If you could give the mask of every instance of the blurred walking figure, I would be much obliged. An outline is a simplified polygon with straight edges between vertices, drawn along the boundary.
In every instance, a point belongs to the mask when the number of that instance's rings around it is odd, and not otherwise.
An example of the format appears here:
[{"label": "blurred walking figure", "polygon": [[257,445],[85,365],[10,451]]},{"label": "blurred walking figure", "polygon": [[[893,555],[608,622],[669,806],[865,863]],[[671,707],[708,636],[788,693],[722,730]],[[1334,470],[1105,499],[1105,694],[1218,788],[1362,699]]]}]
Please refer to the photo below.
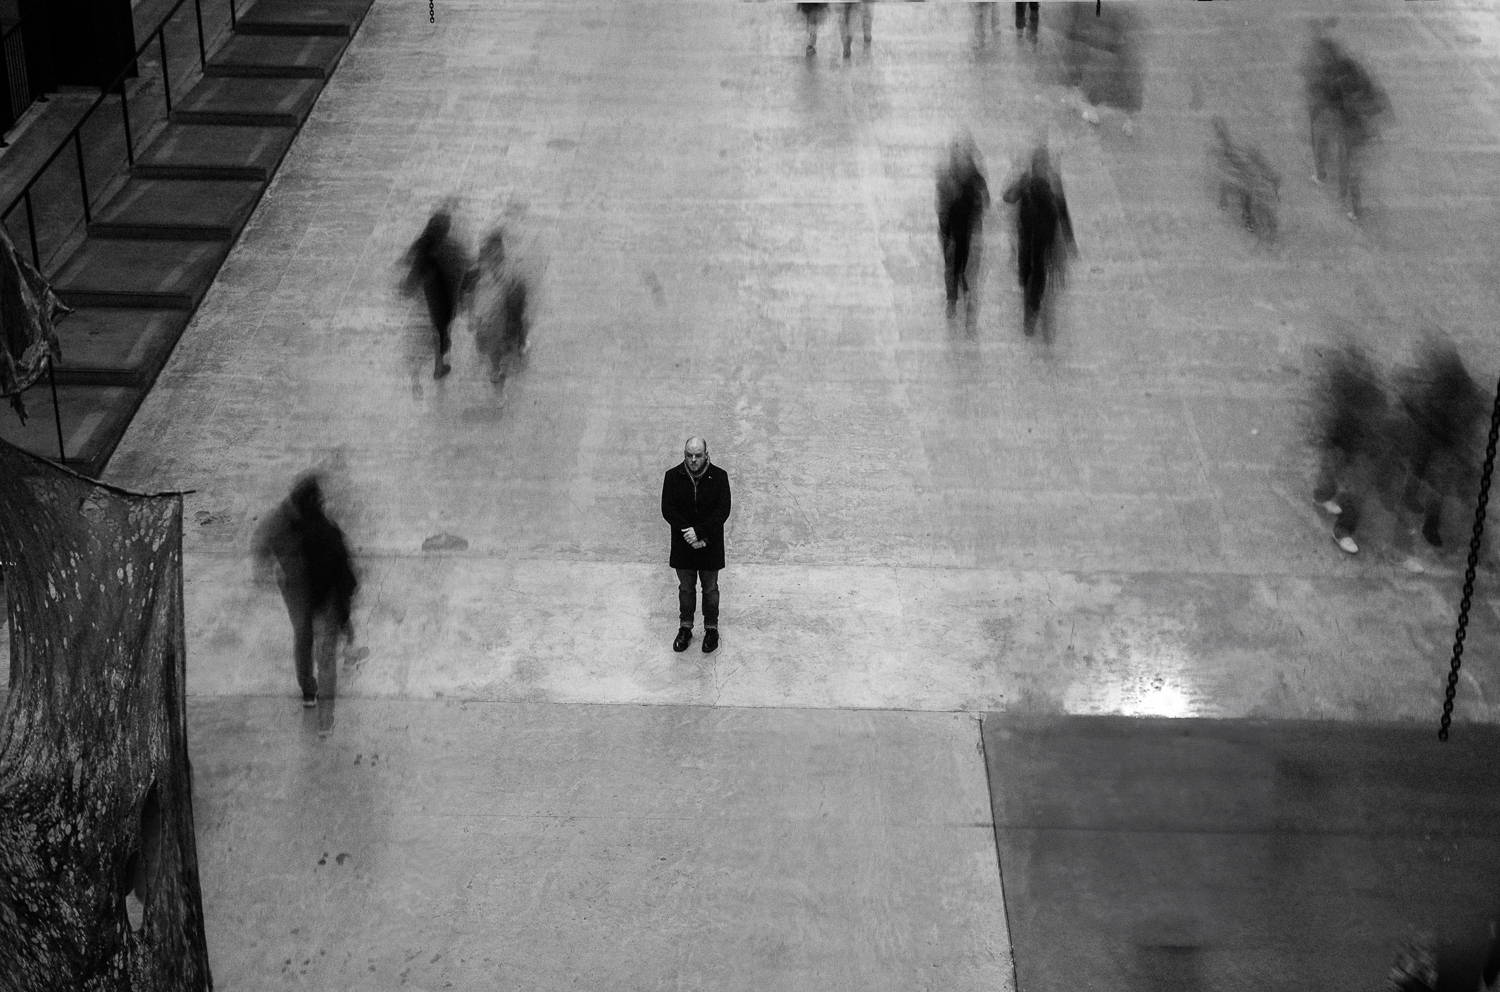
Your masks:
[{"label": "blurred walking figure", "polygon": [[977,316],[977,303],[971,281],[978,268],[978,258],[981,252],[983,215],[990,203],[988,187],[977,149],[971,136],[966,134],[952,141],[948,162],[939,170],[936,186],[936,206],[940,239],[944,260],[947,317],[954,317],[960,292],[964,297],[967,321],[972,324]]},{"label": "blurred walking figure", "polygon": [[1036,40],[1039,18],[1039,2],[1018,2],[1014,3],[1015,11],[1015,29],[1019,34],[1024,28],[1033,44]]},{"label": "blurred walking figure", "polygon": [[252,548],[258,576],[266,579],[274,566],[278,570],[277,581],[293,627],[295,672],[305,707],[312,707],[320,700],[333,700],[336,687],[336,648],[340,632],[352,643],[351,602],[358,585],[343,532],[325,513],[322,489],[317,476],[310,473],[297,480],[289,495],[256,530]]},{"label": "blurred walking figure", "polygon": [[847,59],[851,57],[853,30],[853,21],[857,7],[861,23],[864,49],[868,49],[872,42],[873,0],[845,0],[840,6],[840,26],[843,49],[843,57]]},{"label": "blurred walking figure", "polygon": [[1002,197],[1004,202],[1016,205],[1016,224],[1018,276],[1024,291],[1024,331],[1027,336],[1033,335],[1041,312],[1049,273],[1060,282],[1065,270],[1065,263],[1059,249],[1064,247],[1068,254],[1077,257],[1077,248],[1060,176],[1055,169],[1045,144],[1040,144],[1031,153],[1029,166],[1007,187]]},{"label": "blurred walking figure", "polygon": [[1302,67],[1309,113],[1310,135],[1314,160],[1314,183],[1325,182],[1330,164],[1337,171],[1340,205],[1347,206],[1349,219],[1358,220],[1361,210],[1361,174],[1365,149],[1377,135],[1380,120],[1390,114],[1390,103],[1384,91],[1369,75],[1362,65],[1327,33],[1333,23],[1323,20],[1317,24]]},{"label": "blurred walking figure", "polygon": [[503,391],[506,377],[518,370],[529,344],[528,337],[530,318],[528,303],[528,283],[519,266],[506,259],[505,230],[498,228],[489,234],[481,249],[474,279],[474,327],[476,350],[488,360],[490,380]]},{"label": "blurred walking figure", "polygon": [[1430,546],[1441,547],[1442,509],[1447,498],[1469,501],[1477,492],[1480,469],[1476,456],[1482,445],[1481,437],[1489,407],[1488,398],[1473,379],[1453,345],[1445,339],[1431,336],[1422,346],[1416,365],[1398,378],[1397,391],[1401,409],[1410,421],[1405,455],[1409,472],[1402,496],[1402,508],[1423,514],[1421,532]]},{"label": "blurred walking figure", "polygon": [[446,209],[440,209],[431,216],[421,235],[413,242],[405,257],[410,270],[402,288],[409,295],[413,295],[419,287],[424,296],[437,339],[434,372],[434,379],[441,379],[452,370],[447,358],[451,347],[450,327],[460,305],[470,264],[465,251],[452,235],[452,214]]},{"label": "blurred walking figure", "polygon": [[804,19],[807,33],[806,56],[815,56],[817,34],[819,26],[826,15],[828,4],[824,2],[798,2],[797,7]]},{"label": "blurred walking figure", "polygon": [[1263,241],[1274,239],[1277,231],[1277,207],[1281,175],[1271,166],[1258,149],[1239,146],[1232,141],[1223,115],[1215,115],[1212,122],[1215,137],[1210,152],[1218,175],[1219,207],[1222,211],[1232,204],[1238,207],[1244,227]]},{"label": "blurred walking figure", "polygon": [[984,48],[989,34],[999,36],[999,23],[998,4],[989,0],[982,0],[972,4],[975,21],[975,48]]},{"label": "blurred walking figure", "polygon": [[1333,348],[1324,359],[1314,385],[1314,443],[1321,453],[1313,499],[1336,518],[1333,536],[1340,548],[1351,555],[1359,551],[1355,538],[1365,497],[1376,494],[1386,481],[1382,463],[1390,424],[1387,391],[1379,372],[1362,346],[1348,340]]}]

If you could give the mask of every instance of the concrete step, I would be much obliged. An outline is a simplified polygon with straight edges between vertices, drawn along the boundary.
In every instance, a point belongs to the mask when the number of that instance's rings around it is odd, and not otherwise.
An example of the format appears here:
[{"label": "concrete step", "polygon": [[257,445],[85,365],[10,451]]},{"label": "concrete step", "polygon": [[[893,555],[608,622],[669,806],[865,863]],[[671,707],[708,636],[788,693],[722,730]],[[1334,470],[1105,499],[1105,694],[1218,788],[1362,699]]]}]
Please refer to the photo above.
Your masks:
[{"label": "concrete step", "polygon": [[[145,394],[145,390],[108,386],[64,385],[59,382],[57,391],[66,465],[89,476],[98,476],[123,435]],[[54,461],[59,459],[58,438],[50,383],[46,376],[23,395],[27,416],[26,425],[7,407],[0,414],[0,438],[29,452]]]},{"label": "concrete step", "polygon": [[304,78],[326,80],[331,74],[348,42],[346,37],[311,35],[273,35],[235,34],[209,60],[204,72],[209,76],[229,77]]},{"label": "concrete step", "polygon": [[106,238],[230,241],[238,234],[258,201],[265,184],[257,181],[236,181],[138,178],[132,175],[96,214],[88,229],[91,236]]},{"label": "concrete step", "polygon": [[259,0],[237,18],[236,33],[259,35],[309,35],[351,37],[358,27],[370,5],[369,0]]},{"label": "concrete step", "polygon": [[63,356],[56,369],[58,384],[117,386],[149,389],[191,317],[185,310],[80,307],[61,321],[57,328]]},{"label": "concrete step", "polygon": [[132,175],[157,179],[208,179],[269,181],[295,135],[295,128],[286,126],[243,126],[170,123],[150,146],[137,156]]},{"label": "concrete step", "polygon": [[53,288],[68,305],[76,307],[119,307],[192,310],[204,295],[229,248],[228,242],[113,239],[89,236],[52,279]]},{"label": "concrete step", "polygon": [[179,102],[170,119],[175,123],[295,127],[300,125],[321,92],[322,81],[309,79],[276,79],[221,77],[205,77]]}]

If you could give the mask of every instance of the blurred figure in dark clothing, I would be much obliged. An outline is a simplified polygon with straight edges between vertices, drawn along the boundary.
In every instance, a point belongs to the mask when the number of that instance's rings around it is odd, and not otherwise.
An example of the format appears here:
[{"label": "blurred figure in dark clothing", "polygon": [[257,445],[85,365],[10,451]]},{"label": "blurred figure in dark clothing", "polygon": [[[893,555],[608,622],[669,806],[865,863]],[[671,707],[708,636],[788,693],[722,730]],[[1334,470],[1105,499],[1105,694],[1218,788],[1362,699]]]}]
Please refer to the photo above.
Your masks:
[{"label": "blurred figure in dark clothing", "polygon": [[1015,2],[1015,30],[1020,33],[1024,28],[1033,42],[1035,42],[1039,19],[1039,2]]},{"label": "blurred figure in dark clothing", "polygon": [[1277,227],[1276,203],[1279,199],[1280,175],[1257,149],[1236,145],[1230,137],[1223,115],[1215,115],[1212,122],[1215,138],[1209,150],[1218,172],[1219,204],[1221,211],[1232,204],[1239,207],[1243,225],[1261,240],[1275,239]]},{"label": "blurred figure in dark clothing", "polygon": [[422,233],[412,244],[405,257],[409,272],[403,288],[409,296],[421,287],[437,337],[434,378],[441,379],[451,371],[447,358],[451,346],[450,325],[460,305],[470,264],[465,252],[452,235],[452,214],[443,208],[432,215]]},{"label": "blurred figure in dark clothing", "polygon": [[816,50],[816,39],[819,26],[826,15],[828,4],[824,2],[798,2],[797,7],[805,22],[807,34],[806,56],[814,56]]},{"label": "blurred figure in dark clothing", "polygon": [[519,266],[509,263],[506,255],[504,230],[498,228],[490,233],[480,251],[474,285],[474,330],[477,350],[489,361],[491,382],[503,390],[506,377],[517,370],[527,349],[530,318],[528,303],[528,283]]},{"label": "blurred figure in dark clothing", "polygon": [[1029,166],[1008,186],[1003,195],[1004,202],[1016,205],[1018,279],[1025,291],[1024,310],[1024,331],[1027,336],[1033,335],[1041,312],[1049,273],[1060,279],[1064,271],[1064,261],[1059,252],[1059,239],[1069,255],[1077,256],[1077,249],[1061,180],[1054,167],[1046,146],[1042,144],[1033,149]]},{"label": "blurred figure in dark clothing", "polygon": [[1378,492],[1387,473],[1383,463],[1390,425],[1388,393],[1380,373],[1362,346],[1347,340],[1327,353],[1314,383],[1314,444],[1320,451],[1320,462],[1312,499],[1335,517],[1334,538],[1341,549],[1352,555],[1360,550],[1354,536],[1359,525],[1363,499]]},{"label": "blurred figure in dark clothing", "polygon": [[965,135],[952,142],[948,162],[939,170],[936,186],[936,205],[940,238],[944,259],[947,316],[954,317],[960,292],[964,295],[967,319],[971,324],[977,316],[977,303],[971,284],[971,274],[976,268],[982,242],[983,213],[988,209],[990,198],[987,183],[976,147],[971,137]]},{"label": "blurred figure in dark clothing", "polygon": [[354,634],[351,617],[352,598],[358,585],[343,532],[325,513],[322,489],[317,476],[309,473],[298,480],[288,496],[257,529],[252,547],[258,574],[266,577],[274,565],[279,571],[277,581],[289,614],[293,630],[296,674],[305,707],[312,707],[320,700],[333,700],[336,688],[336,648],[340,632],[352,643]]},{"label": "blurred figure in dark clothing", "polygon": [[1441,547],[1442,508],[1446,498],[1470,499],[1477,490],[1479,467],[1476,457],[1489,406],[1488,399],[1469,373],[1453,345],[1445,339],[1431,336],[1422,346],[1416,365],[1399,378],[1397,389],[1401,408],[1409,421],[1405,456],[1409,473],[1402,497],[1403,508],[1423,513],[1422,534],[1430,546]]},{"label": "blurred figure in dark clothing", "polygon": [[844,58],[850,58],[853,34],[853,20],[857,6],[861,22],[864,49],[868,49],[872,42],[873,0],[846,0],[840,4],[840,27]]},{"label": "blurred figure in dark clothing", "polygon": [[1369,75],[1362,65],[1328,34],[1332,23],[1325,21],[1316,24],[1302,67],[1308,108],[1314,161],[1314,182],[1326,181],[1328,165],[1332,164],[1338,173],[1338,188],[1341,204],[1347,206],[1349,218],[1358,220],[1361,210],[1361,173],[1365,148],[1377,136],[1379,121],[1390,113],[1390,103],[1384,91]]}]

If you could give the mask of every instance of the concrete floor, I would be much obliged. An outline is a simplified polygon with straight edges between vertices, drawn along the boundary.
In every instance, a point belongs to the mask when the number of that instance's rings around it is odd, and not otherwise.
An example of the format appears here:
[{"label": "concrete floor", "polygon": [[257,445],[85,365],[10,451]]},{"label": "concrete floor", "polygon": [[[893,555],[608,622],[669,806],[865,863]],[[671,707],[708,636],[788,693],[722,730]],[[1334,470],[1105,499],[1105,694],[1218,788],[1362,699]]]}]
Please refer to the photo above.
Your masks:
[{"label": "concrete floor", "polygon": [[[1377,515],[1358,558],[1342,555],[1310,498],[1312,461],[1301,441],[1308,349],[1352,323],[1388,362],[1400,359],[1422,320],[1446,328],[1484,378],[1500,368],[1493,328],[1500,189],[1500,23],[1484,3],[1143,5],[1148,83],[1134,135],[1081,121],[1048,71],[1060,43],[1048,10],[1035,52],[1008,30],[976,54],[967,3],[881,4],[872,50],[843,63],[828,26],[811,61],[789,4],[438,3],[433,26],[411,4],[377,2],[116,455],[106,479],[139,489],[189,488],[186,570],[190,702],[209,945],[221,988],[316,987],[619,987],[1014,988],[974,722],[968,711],[1437,720],[1460,576],[1461,509],[1423,577],[1401,571],[1399,536]],[[991,214],[982,313],[972,336],[944,321],[931,172],[957,126],[974,132],[995,187],[1040,129],[1060,153],[1081,254],[1050,343],[1022,338],[1002,209]],[[333,736],[321,741],[298,721],[285,616],[273,591],[250,584],[248,536],[300,470],[324,466],[365,575]],[[434,205],[456,195],[470,233],[509,217],[543,278],[530,365],[499,405],[460,324],[451,378],[435,384],[420,304],[397,294],[398,259]],[[1371,219],[1356,229],[1311,182],[1297,65],[1307,17],[1329,10],[1390,91],[1397,119],[1371,168]],[[656,501],[689,433],[703,434],[735,485],[720,652],[672,654],[676,596]],[[1258,250],[1214,208],[1203,158],[1208,116],[1219,111],[1284,172],[1282,245]],[[1495,572],[1483,571],[1460,690],[1461,720],[1497,720]],[[830,827],[811,826],[814,782],[837,782]],[[661,856],[690,860],[682,890],[646,871]],[[401,757],[388,772],[352,763],[371,752]],[[422,551],[441,534],[463,539],[463,550]]]}]

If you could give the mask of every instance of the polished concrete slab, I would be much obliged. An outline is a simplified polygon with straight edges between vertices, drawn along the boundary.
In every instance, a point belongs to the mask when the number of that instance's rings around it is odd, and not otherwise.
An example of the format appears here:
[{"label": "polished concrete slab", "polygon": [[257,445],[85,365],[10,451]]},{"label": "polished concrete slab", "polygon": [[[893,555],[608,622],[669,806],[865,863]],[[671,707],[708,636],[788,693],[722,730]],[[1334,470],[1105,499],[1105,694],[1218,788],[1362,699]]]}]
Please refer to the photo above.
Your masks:
[{"label": "polished concrete slab", "polygon": [[1011,971],[982,763],[974,761],[980,728],[971,715],[679,707],[617,707],[339,700],[333,736],[318,738],[316,717],[273,698],[199,699],[190,711],[206,932],[217,986],[250,989],[302,986],[326,989],[660,987],[821,990],[1004,989]]},{"label": "polished concrete slab", "polygon": [[1420,932],[1450,939],[1485,938],[1500,871],[1500,778],[1491,759],[1500,736],[1492,726],[1460,726],[1441,744],[1433,727],[1332,722],[1175,720],[994,715],[984,718],[984,739],[1019,992],[1102,987],[1180,990],[1278,988],[1352,990],[1380,987],[1401,939]]}]

